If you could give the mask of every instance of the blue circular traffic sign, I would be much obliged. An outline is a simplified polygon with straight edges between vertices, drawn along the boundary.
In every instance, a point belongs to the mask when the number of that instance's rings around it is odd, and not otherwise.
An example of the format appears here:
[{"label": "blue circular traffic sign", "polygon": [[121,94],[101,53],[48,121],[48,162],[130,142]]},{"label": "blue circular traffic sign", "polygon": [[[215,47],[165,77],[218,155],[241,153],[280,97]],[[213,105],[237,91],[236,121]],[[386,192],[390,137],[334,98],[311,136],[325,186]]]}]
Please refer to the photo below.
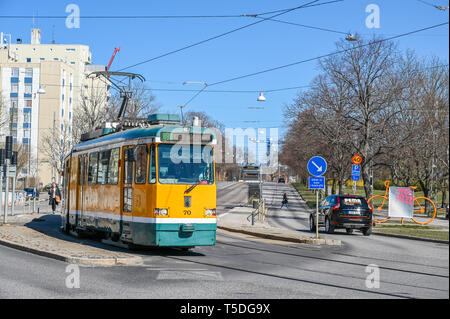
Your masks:
[{"label": "blue circular traffic sign", "polygon": [[310,174],[317,177],[322,175],[326,173],[327,167],[327,162],[323,158],[319,156],[315,156],[310,159],[307,166],[308,170]]}]

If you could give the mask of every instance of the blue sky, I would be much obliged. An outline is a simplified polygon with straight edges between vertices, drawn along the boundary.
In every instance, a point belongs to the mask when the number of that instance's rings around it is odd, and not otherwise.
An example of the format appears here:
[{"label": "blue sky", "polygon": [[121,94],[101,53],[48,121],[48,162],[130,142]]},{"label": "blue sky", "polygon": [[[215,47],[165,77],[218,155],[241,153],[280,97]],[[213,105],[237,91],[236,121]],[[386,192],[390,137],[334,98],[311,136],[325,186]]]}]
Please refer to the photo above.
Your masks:
[{"label": "blue sky", "polygon": [[[337,41],[345,35],[267,21],[256,25],[195,47],[153,61],[128,70],[144,75],[150,88],[155,89],[154,93],[163,111],[179,113],[178,105],[186,103],[196,92],[169,92],[156,89],[202,89],[202,84],[181,85],[186,81],[198,81],[212,83],[333,52]],[[42,30],[42,43],[51,43],[53,33],[57,43],[72,43],[89,45],[93,55],[93,63],[107,65],[116,46],[122,46],[110,70],[117,70],[259,20],[249,17],[241,18],[203,19],[81,19],[80,29],[68,29],[65,25],[65,19],[38,19],[33,23]],[[373,33],[387,37],[448,21],[448,10],[443,12],[416,0],[346,0],[341,2],[293,11],[276,18],[281,20],[369,36]],[[14,1],[0,0],[0,15],[37,15],[66,16],[66,6],[72,3],[78,5],[81,16],[103,15],[234,15],[259,13],[295,7],[310,1],[229,0],[225,1],[198,0],[136,1],[34,1],[30,0]],[[265,93],[267,101],[263,103],[255,101],[259,93],[202,93],[191,102],[185,110],[205,111],[228,127],[280,127],[280,133],[284,132],[282,109],[294,99],[299,90]],[[318,73],[316,61],[211,87],[211,90],[252,90],[259,91],[307,85]],[[449,53],[448,25],[397,40],[401,49],[414,49],[419,56],[437,56],[447,62]],[[13,39],[22,38],[25,43],[29,43],[33,19],[12,19],[0,18],[0,31],[11,33]],[[365,11],[368,4],[377,4],[380,9],[380,29],[368,29],[365,24],[368,15]],[[432,3],[444,6],[449,5],[447,0],[426,0]],[[260,121],[253,124],[247,121]]]}]

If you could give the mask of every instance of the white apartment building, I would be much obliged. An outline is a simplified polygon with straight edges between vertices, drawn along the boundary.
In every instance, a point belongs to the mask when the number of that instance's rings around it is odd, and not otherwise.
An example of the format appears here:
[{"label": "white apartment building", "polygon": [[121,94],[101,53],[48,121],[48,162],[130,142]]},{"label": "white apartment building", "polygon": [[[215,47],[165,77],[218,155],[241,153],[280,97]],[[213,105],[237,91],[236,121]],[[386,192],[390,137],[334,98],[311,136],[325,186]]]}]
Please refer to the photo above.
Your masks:
[{"label": "white apartment building", "polygon": [[12,135],[16,143],[22,144],[22,148],[28,149],[29,163],[27,168],[23,168],[19,175],[24,176],[37,177],[42,185],[48,184],[56,173],[45,161],[44,154],[39,150],[42,146],[42,138],[45,132],[55,132],[55,142],[63,142],[63,133],[65,129],[71,135],[73,114],[76,107],[93,87],[104,92],[106,106],[110,98],[109,87],[104,81],[87,76],[94,70],[105,70],[105,66],[97,66],[91,65],[91,53],[88,46],[84,45],[58,44],[41,44],[40,29],[31,29],[31,44],[23,44],[19,38],[16,44],[11,44],[11,36],[0,32],[0,106],[4,106],[0,113],[0,142],[4,142],[5,136]]}]

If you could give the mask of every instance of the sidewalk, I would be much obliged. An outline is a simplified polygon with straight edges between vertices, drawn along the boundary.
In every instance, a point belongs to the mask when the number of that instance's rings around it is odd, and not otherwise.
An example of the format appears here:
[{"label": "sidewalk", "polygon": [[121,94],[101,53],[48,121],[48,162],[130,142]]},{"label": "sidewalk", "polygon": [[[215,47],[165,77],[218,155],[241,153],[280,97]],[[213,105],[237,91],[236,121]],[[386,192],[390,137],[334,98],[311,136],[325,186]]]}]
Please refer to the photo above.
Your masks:
[{"label": "sidewalk", "polygon": [[306,232],[300,232],[271,226],[266,222],[259,222],[255,217],[255,224],[251,225],[251,214],[254,208],[246,207],[236,207],[228,211],[217,216],[217,227],[224,230],[241,233],[263,238],[284,241],[317,245],[341,245],[341,241],[339,240],[327,238],[321,234],[318,240],[313,233]]},{"label": "sidewalk", "polygon": [[137,265],[142,263],[142,258],[129,254],[121,252],[115,247],[105,249],[98,247],[91,241],[87,242],[62,233],[59,228],[60,222],[60,214],[26,214],[12,216],[8,216],[8,224],[0,224],[0,244],[21,250],[75,264],[98,266],[133,265]]}]

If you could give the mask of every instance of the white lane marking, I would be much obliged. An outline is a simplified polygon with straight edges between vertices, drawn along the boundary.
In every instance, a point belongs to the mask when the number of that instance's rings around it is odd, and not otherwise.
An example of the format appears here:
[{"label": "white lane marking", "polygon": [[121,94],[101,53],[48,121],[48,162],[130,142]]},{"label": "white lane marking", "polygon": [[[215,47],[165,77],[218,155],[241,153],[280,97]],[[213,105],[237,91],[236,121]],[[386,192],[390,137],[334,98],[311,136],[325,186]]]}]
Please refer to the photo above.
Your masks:
[{"label": "white lane marking", "polygon": [[225,212],[227,213],[224,213],[217,215],[217,218],[220,218],[226,215],[230,214],[230,212]]},{"label": "white lane marking", "polygon": [[157,280],[204,280],[223,281],[223,278],[221,272],[207,271],[181,271],[172,270],[168,271],[160,271],[156,279]]}]

